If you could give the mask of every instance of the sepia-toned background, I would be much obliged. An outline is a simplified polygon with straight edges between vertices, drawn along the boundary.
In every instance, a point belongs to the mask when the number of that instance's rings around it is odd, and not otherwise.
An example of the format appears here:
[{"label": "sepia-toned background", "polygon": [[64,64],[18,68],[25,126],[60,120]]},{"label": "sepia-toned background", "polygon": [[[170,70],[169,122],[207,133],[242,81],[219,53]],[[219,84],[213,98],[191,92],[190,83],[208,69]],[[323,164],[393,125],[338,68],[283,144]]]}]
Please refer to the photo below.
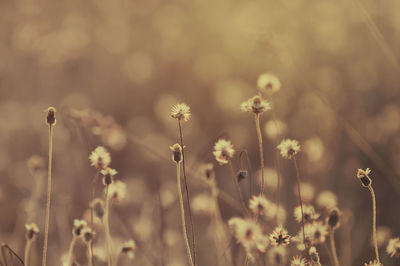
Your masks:
[{"label": "sepia-toned background", "polygon": [[[112,209],[111,232],[116,244],[134,238],[138,245],[135,260],[121,259],[120,265],[187,265],[181,232],[176,190],[175,168],[168,146],[178,141],[177,121],[170,117],[170,108],[174,103],[185,102],[191,107],[192,119],[183,125],[191,196],[207,191],[195,178],[196,167],[204,162],[214,162],[219,188],[238,200],[228,168],[218,166],[212,156],[213,143],[221,136],[231,139],[237,151],[247,149],[255,175],[259,164],[256,133],[252,117],[240,111],[240,103],[256,94],[256,79],[265,71],[275,73],[282,81],[282,88],[273,98],[274,114],[282,122],[283,136],[275,137],[271,124],[274,115],[270,111],[261,116],[266,167],[273,171],[275,146],[284,137],[297,139],[303,147],[298,159],[302,179],[313,186],[315,196],[328,188],[338,196],[338,204],[346,218],[336,233],[338,254],[344,265],[361,265],[374,257],[371,241],[371,198],[368,190],[362,187],[356,177],[357,168],[371,168],[373,184],[377,198],[377,224],[390,230],[391,237],[399,236],[400,164],[400,67],[398,61],[400,54],[400,2],[360,0],[341,1],[291,0],[269,1],[197,0],[190,1],[132,0],[99,1],[0,0],[0,242],[6,243],[19,254],[24,254],[24,223],[36,222],[41,232],[33,247],[32,265],[40,265],[44,226],[46,177],[41,180],[33,179],[27,165],[28,158],[36,154],[47,160],[48,130],[44,120],[46,109],[51,105],[57,109],[54,144],[53,186],[49,246],[49,265],[61,265],[61,255],[68,251],[74,218],[84,218],[90,199],[90,186],[96,169],[90,167],[88,156],[95,147],[103,145],[111,152],[113,166],[118,172],[117,178],[127,184],[127,198]],[[300,227],[293,219],[293,209],[297,204],[295,174],[291,161],[281,159],[282,171],[281,201],[287,211],[287,226],[290,233],[296,234]],[[215,265],[215,255],[209,216],[195,214],[199,265]],[[27,221],[26,208],[34,186],[43,191],[31,221]],[[224,202],[219,201],[224,221],[241,213]],[[399,259],[390,259],[385,253],[386,242],[380,249],[383,265],[399,265]],[[273,201],[277,196],[272,184],[265,195]],[[323,265],[330,265],[329,258],[321,250]],[[85,265],[85,251],[82,247],[81,262]],[[96,193],[101,196],[102,186],[99,181]]]}]

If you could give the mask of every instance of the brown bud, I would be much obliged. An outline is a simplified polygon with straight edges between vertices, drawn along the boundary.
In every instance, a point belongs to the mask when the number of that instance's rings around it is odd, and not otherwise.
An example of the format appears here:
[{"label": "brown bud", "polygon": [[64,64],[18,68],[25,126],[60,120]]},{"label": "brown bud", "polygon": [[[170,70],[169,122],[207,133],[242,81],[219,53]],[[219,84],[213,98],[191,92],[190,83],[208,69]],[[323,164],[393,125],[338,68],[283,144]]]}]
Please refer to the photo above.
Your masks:
[{"label": "brown bud", "polygon": [[50,107],[47,109],[46,122],[49,126],[55,125],[56,123],[56,109],[54,107]]}]

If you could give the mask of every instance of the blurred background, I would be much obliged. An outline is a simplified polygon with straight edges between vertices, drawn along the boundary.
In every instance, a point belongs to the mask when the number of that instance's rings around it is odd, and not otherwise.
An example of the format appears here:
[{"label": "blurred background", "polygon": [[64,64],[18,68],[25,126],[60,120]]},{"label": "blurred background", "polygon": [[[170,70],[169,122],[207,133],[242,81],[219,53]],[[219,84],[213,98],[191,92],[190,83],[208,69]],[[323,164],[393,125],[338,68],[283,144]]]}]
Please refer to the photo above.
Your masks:
[{"label": "blurred background", "polygon": [[[268,1],[199,0],[187,1],[134,0],[96,1],[2,0],[0,4],[0,157],[0,241],[9,245],[19,254],[23,254],[25,223],[34,222],[44,231],[45,181],[33,178],[26,162],[35,153],[47,160],[48,130],[44,122],[46,108],[53,105],[58,111],[54,139],[54,166],[49,255],[50,265],[61,265],[60,256],[67,252],[70,241],[73,219],[84,218],[90,198],[90,185],[96,169],[90,167],[88,156],[97,145],[105,146],[112,155],[112,167],[119,171],[117,178],[127,184],[127,198],[114,206],[112,212],[111,231],[115,244],[133,238],[138,244],[135,260],[121,259],[121,265],[187,265],[180,228],[179,211],[177,202],[175,169],[168,146],[178,141],[177,122],[170,117],[170,108],[175,103],[184,102],[191,106],[192,119],[183,125],[187,162],[192,172],[188,174],[191,196],[206,192],[192,174],[202,162],[215,163],[219,188],[237,199],[228,168],[217,166],[212,156],[212,144],[221,136],[231,139],[238,152],[247,148],[254,173],[258,170],[257,138],[252,117],[240,111],[240,103],[255,95],[257,76],[266,71],[276,74],[282,82],[282,90],[273,96],[274,111],[284,133],[278,137],[272,123],[272,112],[262,114],[266,166],[273,175],[275,146],[284,137],[299,139],[303,149],[298,160],[303,181],[312,185],[315,197],[323,190],[330,190],[337,195],[339,208],[345,213],[345,220],[337,233],[338,254],[344,265],[359,265],[374,258],[371,242],[371,200],[368,190],[362,187],[356,177],[357,168],[370,168],[377,198],[378,226],[390,236],[399,236],[400,162],[400,95],[399,84],[400,28],[400,1],[315,1],[292,0]],[[287,228],[294,235],[300,229],[293,219],[293,209],[298,203],[294,193],[295,173],[291,161],[282,161],[282,179],[281,201],[287,211]],[[198,265],[214,265],[215,260],[209,216],[195,214],[195,226],[198,237]],[[27,221],[27,205],[35,188],[40,191],[36,208],[31,217],[32,221]],[[43,238],[42,232],[33,246],[32,265],[39,265]],[[226,220],[241,213],[221,200],[222,217]],[[384,265],[399,265],[399,261],[385,255],[387,236],[380,249]],[[275,200],[277,194],[272,184],[267,192],[268,199]],[[85,252],[83,248],[80,261],[85,266]],[[99,182],[97,194],[101,195],[102,186]],[[330,260],[322,253],[326,266]]]}]

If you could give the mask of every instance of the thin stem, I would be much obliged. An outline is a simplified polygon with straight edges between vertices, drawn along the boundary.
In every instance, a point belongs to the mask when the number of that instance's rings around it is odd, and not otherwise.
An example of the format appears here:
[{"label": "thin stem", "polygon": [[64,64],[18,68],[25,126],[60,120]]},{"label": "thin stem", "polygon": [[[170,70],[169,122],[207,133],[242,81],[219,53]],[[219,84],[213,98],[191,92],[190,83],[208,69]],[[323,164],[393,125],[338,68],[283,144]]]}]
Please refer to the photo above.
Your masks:
[{"label": "thin stem", "polygon": [[185,166],[185,160],[184,149],[183,136],[181,124],[180,120],[178,120],[180,142],[182,149],[182,166],[184,179],[187,201],[191,230],[192,241],[193,257],[193,262],[195,266],[196,264],[196,250],[195,235],[193,218],[191,210],[190,200],[188,187],[187,182]]},{"label": "thin stem", "polygon": [[24,256],[24,264],[25,266],[29,266],[29,257],[30,253],[31,245],[33,241],[30,239],[26,241]]},{"label": "thin stem", "polygon": [[339,266],[339,263],[336,249],[334,237],[334,231],[332,228],[330,231],[330,242],[331,248],[334,264],[335,266]]},{"label": "thin stem", "polygon": [[378,249],[376,231],[376,199],[374,191],[371,185],[368,186],[368,187],[371,193],[372,200],[373,206],[373,239],[375,251],[376,258],[379,263],[380,263],[379,253]]},{"label": "thin stem", "polygon": [[297,183],[298,196],[299,202],[301,208],[302,220],[301,219],[302,225],[303,239],[303,243],[305,247],[306,248],[307,248],[305,236],[304,225],[304,220],[303,205],[301,196],[300,181],[300,174],[296,159],[295,155],[294,157],[293,155],[293,159],[296,171]]},{"label": "thin stem", "polygon": [[93,241],[89,241],[91,242],[87,245],[88,251],[88,266],[93,266],[93,251],[92,253],[93,245]]},{"label": "thin stem", "polygon": [[[90,204],[93,202],[95,193],[95,185],[98,178],[99,172],[98,170],[96,173],[96,174],[93,179],[91,185],[91,191],[90,200]],[[93,264],[94,259],[93,254],[94,243],[92,240],[89,244],[89,247],[87,247],[91,250],[89,252],[91,257],[90,260]],[[93,235],[93,218],[94,208],[90,208],[90,227]]]},{"label": "thin stem", "polygon": [[262,135],[260,125],[260,116],[259,114],[255,114],[255,121],[257,133],[258,140],[259,146],[260,159],[261,177],[262,178],[261,183],[261,188],[260,195],[263,196],[264,194],[264,161],[263,146]]},{"label": "thin stem", "polygon": [[112,266],[112,247],[110,230],[109,225],[109,203],[108,190],[109,186],[107,184],[106,188],[105,197],[106,197],[105,202],[105,211],[103,219],[103,223],[105,231],[106,238],[106,242],[108,254],[108,266]]},{"label": "thin stem", "polygon": [[71,241],[68,254],[68,266],[71,266],[73,262],[73,253],[75,245],[77,239],[75,235],[73,235],[72,241]]},{"label": "thin stem", "polygon": [[44,243],[43,247],[42,266],[46,266],[47,260],[48,235],[49,231],[50,210],[51,194],[52,162],[53,137],[53,127],[50,123],[49,128],[49,153],[48,170],[47,191],[46,212]]},{"label": "thin stem", "polygon": [[242,205],[243,213],[247,215],[248,213],[243,196],[238,182],[236,176],[235,172],[233,168],[232,162],[230,161],[229,160],[229,164],[232,174],[232,175],[237,192],[239,194],[240,200]]},{"label": "thin stem", "polygon": [[176,163],[177,169],[176,167],[177,175],[177,183],[178,193],[180,205],[180,209],[182,224],[182,230],[185,244],[188,257],[189,261],[192,266],[194,266],[194,263],[192,258],[191,251],[189,244],[189,241],[187,235],[185,217],[184,208],[181,184],[180,164],[181,163]]},{"label": "thin stem", "polygon": [[332,255],[330,251],[326,242],[324,242],[323,245],[327,254],[328,254],[330,262],[333,264],[334,264],[334,260]]}]

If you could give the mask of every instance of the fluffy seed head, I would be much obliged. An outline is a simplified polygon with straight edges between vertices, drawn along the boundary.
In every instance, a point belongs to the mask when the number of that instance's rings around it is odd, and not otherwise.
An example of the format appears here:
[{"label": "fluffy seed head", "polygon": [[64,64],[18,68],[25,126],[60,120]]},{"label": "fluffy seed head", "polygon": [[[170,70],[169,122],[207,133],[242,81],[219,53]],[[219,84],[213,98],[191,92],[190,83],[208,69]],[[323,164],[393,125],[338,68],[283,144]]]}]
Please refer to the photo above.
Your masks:
[{"label": "fluffy seed head", "polygon": [[301,148],[298,141],[297,140],[285,139],[277,146],[277,148],[280,152],[281,156],[284,158],[290,159],[298,153],[301,149]]},{"label": "fluffy seed head", "polygon": [[184,103],[180,103],[172,106],[171,111],[171,116],[181,122],[181,121],[185,121],[185,122],[189,120],[191,116],[190,109],[190,107]]},{"label": "fluffy seed head", "polygon": [[386,249],[387,253],[391,256],[389,257],[400,257],[400,238],[394,238],[390,239]]},{"label": "fluffy seed head", "polygon": [[47,109],[46,116],[46,124],[48,124],[50,126],[54,126],[56,123],[56,109],[54,107],[50,107]]},{"label": "fluffy seed head", "polygon": [[249,207],[252,211],[254,214],[269,218],[269,219],[275,217],[277,210],[277,208],[274,203],[262,196],[254,196],[250,199],[249,203]]},{"label": "fluffy seed head", "polygon": [[131,239],[132,240],[127,241],[122,245],[120,253],[124,255],[128,256],[128,258],[133,259],[135,255],[136,249],[136,245],[135,241]]},{"label": "fluffy seed head", "polygon": [[265,93],[271,93],[271,94],[275,93],[280,90],[281,86],[281,83],[279,79],[274,75],[270,73],[262,73],[258,78],[257,82],[257,86],[259,90]]},{"label": "fluffy seed head", "polygon": [[308,264],[307,260],[304,258],[300,256],[294,256],[290,261],[290,266],[307,266]]},{"label": "fluffy seed head", "polygon": [[357,170],[357,177],[361,182],[362,186],[367,187],[371,185],[372,183],[372,181],[369,175],[371,172],[371,171],[368,167],[366,170],[360,169]]},{"label": "fluffy seed head", "polygon": [[248,112],[256,114],[261,114],[266,111],[271,109],[270,103],[267,101],[262,99],[261,96],[259,96],[257,95],[244,102],[241,104],[241,108],[242,112]]},{"label": "fluffy seed head", "polygon": [[274,229],[274,231],[270,234],[269,238],[272,245],[277,246],[286,246],[290,244],[290,240],[291,236],[289,235],[287,230],[281,226],[279,226]]},{"label": "fluffy seed head", "polygon": [[[320,214],[317,213],[312,205],[303,204],[303,215],[304,219],[303,219],[305,223],[310,223],[319,218]],[[297,206],[294,211],[294,216],[297,222],[301,223],[302,221],[302,215],[301,206]]]},{"label": "fluffy seed head", "polygon": [[100,146],[97,146],[94,151],[92,151],[89,157],[90,163],[91,161],[91,166],[93,166],[97,169],[99,170],[106,169],[109,165],[111,162],[111,157],[109,153],[104,147]]},{"label": "fluffy seed head", "polygon": [[268,240],[266,236],[263,235],[261,227],[257,223],[250,219],[245,219],[234,217],[229,220],[228,223],[230,229],[235,238],[236,238],[237,242],[242,244],[247,250],[251,250],[255,249],[261,252],[265,252],[268,244]]},{"label": "fluffy seed head", "polygon": [[227,164],[228,164],[231,159],[233,158],[235,151],[231,142],[231,141],[224,139],[219,139],[215,144],[214,146],[214,150],[213,154],[215,158],[220,165]]},{"label": "fluffy seed head", "polygon": [[304,229],[306,237],[307,238],[311,241],[312,244],[320,244],[324,242],[325,242],[327,233],[327,228],[322,222],[318,221],[314,221],[313,223],[305,224]]},{"label": "fluffy seed head", "polygon": [[26,231],[26,235],[25,236],[26,240],[34,240],[39,232],[39,230],[38,226],[34,223],[29,223],[31,224],[25,224]]}]

